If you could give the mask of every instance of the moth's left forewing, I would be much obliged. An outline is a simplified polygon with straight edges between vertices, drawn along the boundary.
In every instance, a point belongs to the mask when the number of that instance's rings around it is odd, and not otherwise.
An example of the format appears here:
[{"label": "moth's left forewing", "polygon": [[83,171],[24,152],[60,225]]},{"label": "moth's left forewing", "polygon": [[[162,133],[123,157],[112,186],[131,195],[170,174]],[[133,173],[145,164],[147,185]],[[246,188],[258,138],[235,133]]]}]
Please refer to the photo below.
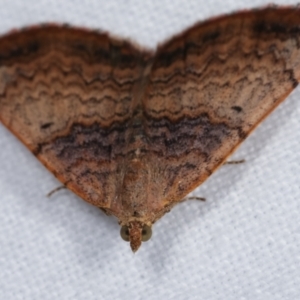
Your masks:
[{"label": "moth's left forewing", "polygon": [[296,86],[300,77],[300,9],[278,9],[268,8],[262,10],[238,13],[198,24],[160,47],[149,78],[149,83],[144,102],[146,131],[149,139],[149,147],[152,151],[153,169],[162,170],[161,175],[168,179],[162,189],[162,198],[177,201],[201,183],[216,170],[261,121],[284,100]]}]

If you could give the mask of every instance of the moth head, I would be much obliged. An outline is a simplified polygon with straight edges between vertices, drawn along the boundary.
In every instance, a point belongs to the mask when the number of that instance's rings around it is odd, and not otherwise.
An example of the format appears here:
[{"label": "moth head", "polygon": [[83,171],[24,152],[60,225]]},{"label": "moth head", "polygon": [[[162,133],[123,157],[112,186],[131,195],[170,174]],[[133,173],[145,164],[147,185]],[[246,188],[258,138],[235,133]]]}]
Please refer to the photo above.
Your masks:
[{"label": "moth head", "polygon": [[130,242],[130,246],[133,252],[136,252],[139,248],[140,247],[142,242],[146,242],[147,241],[151,238],[152,234],[151,226],[149,226],[141,222],[137,221],[134,221],[130,222],[126,225],[122,225],[120,232],[120,234],[123,240]]}]

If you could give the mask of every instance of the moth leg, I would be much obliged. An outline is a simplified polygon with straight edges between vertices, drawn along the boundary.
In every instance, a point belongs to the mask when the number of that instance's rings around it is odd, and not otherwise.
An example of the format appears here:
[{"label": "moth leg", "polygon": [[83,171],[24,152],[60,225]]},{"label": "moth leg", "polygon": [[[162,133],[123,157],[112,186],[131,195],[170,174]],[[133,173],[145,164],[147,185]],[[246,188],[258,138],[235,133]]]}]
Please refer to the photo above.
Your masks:
[{"label": "moth leg", "polygon": [[60,186],[54,189],[47,194],[47,197],[51,197],[52,195],[60,190],[68,188],[64,185],[62,186]]},{"label": "moth leg", "polygon": [[201,197],[197,197],[191,196],[192,197],[187,197],[182,199],[182,201],[191,200],[195,200],[206,201],[206,198]]},{"label": "moth leg", "polygon": [[245,159],[241,159],[243,160],[238,160],[228,161],[224,162],[224,164],[222,165],[231,164],[240,164],[245,162]]},{"label": "moth leg", "polygon": [[109,216],[113,215],[108,211],[106,209],[99,207],[98,208],[108,216]]}]

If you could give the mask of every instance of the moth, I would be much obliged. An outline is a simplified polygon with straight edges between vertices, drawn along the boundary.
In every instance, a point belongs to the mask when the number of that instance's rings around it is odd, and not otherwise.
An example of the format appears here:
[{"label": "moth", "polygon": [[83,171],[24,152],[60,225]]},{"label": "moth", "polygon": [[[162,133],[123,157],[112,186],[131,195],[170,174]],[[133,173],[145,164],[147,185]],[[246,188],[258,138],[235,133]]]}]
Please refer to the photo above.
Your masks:
[{"label": "moth", "polygon": [[268,7],[258,10],[240,12],[201,22],[188,29],[159,46],[156,51],[147,50],[128,41],[112,37],[106,33],[55,25],[36,26],[12,32],[0,38],[0,119],[3,125],[19,138],[38,159],[68,188],[84,200],[102,209],[106,214],[116,216],[119,222],[123,239],[130,242],[131,248],[135,253],[142,243],[150,238],[152,225],[190,192],[207,179],[233,152],[245,139],[289,94],[297,85],[300,79],[300,7]]}]

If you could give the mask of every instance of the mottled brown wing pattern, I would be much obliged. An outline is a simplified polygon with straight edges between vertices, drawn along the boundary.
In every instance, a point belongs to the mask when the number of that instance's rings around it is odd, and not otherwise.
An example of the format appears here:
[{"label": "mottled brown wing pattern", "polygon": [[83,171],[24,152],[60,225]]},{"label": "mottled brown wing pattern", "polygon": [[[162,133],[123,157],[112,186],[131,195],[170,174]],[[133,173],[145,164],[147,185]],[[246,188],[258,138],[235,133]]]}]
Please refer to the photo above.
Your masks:
[{"label": "mottled brown wing pattern", "polygon": [[114,199],[117,192],[120,173],[118,169],[122,163],[129,132],[127,124],[131,122],[132,114],[137,104],[133,95],[137,93],[137,87],[146,54],[130,44],[109,38],[106,34],[101,34],[77,29],[63,28],[55,26],[47,26],[29,29],[3,37],[0,42],[0,116],[2,123],[18,136],[29,149],[67,186],[87,201],[104,208],[109,205],[109,200]]},{"label": "mottled brown wing pattern", "polygon": [[155,153],[158,169],[164,168],[163,177],[168,178],[162,197],[167,202],[178,201],[200,184],[215,171],[249,134],[296,86],[300,77],[300,9],[287,9],[279,10],[270,8],[263,11],[247,12],[224,17],[196,26],[171,40],[159,48],[151,73],[144,103],[146,115],[146,132],[151,144],[150,149]]},{"label": "mottled brown wing pattern", "polygon": [[150,226],[174,205],[215,171],[262,120],[295,88],[300,78],[300,8],[267,8],[261,10],[237,13],[198,24],[159,47],[155,54],[141,49],[128,42],[111,38],[107,34],[56,26],[36,27],[8,34],[0,39],[0,121],[26,145],[59,180],[85,200],[116,216],[122,227],[121,233],[124,239],[129,240],[133,251],[137,250],[142,242],[151,236]]}]

